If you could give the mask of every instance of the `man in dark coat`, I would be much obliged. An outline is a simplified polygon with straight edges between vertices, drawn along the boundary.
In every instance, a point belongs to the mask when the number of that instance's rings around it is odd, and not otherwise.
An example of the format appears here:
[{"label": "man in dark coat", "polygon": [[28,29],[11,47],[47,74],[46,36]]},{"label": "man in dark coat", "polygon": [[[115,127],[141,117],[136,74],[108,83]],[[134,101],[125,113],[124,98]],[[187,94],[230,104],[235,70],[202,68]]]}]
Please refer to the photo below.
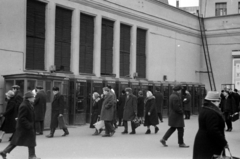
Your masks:
[{"label": "man in dark coat", "polygon": [[126,100],[124,108],[123,118],[124,126],[124,132],[123,130],[122,134],[127,134],[128,132],[128,123],[126,122],[131,121],[131,125],[132,131],[130,134],[136,134],[135,128],[134,124],[132,120],[136,117],[137,117],[137,98],[136,96],[132,94],[132,90],[131,88],[127,88],[125,89],[126,93]]},{"label": "man in dark coat", "polygon": [[155,96],[156,106],[157,113],[158,117],[159,118],[161,122],[163,122],[162,113],[161,114],[162,110],[163,102],[164,98],[162,93],[160,92],[159,88],[156,88],[156,92],[154,96]]},{"label": "man in dark coat", "polygon": [[118,117],[119,121],[118,126],[122,126],[123,124],[123,120],[122,122],[123,117],[124,105],[125,105],[126,95],[125,90],[122,90],[122,92],[119,100],[117,109]]},{"label": "man in dark coat", "polygon": [[44,126],[44,122],[46,110],[46,93],[44,91],[42,86],[37,86],[36,89],[37,89],[37,93],[35,97],[34,105],[35,117],[35,121],[36,131],[37,135],[42,135],[43,133]]},{"label": "man in dark coat", "polygon": [[183,89],[182,94],[182,98],[184,111],[185,115],[185,119],[190,119],[190,116],[191,112],[190,114],[191,110],[191,94],[185,89],[187,88]]},{"label": "man in dark coat", "polygon": [[[50,129],[50,134],[45,137],[52,138],[54,135],[55,131],[58,126],[59,123],[58,120],[59,117],[63,117],[64,109],[64,96],[60,94],[59,89],[59,87],[53,87],[53,91],[54,97],[52,104],[51,121],[50,127],[51,131]],[[65,136],[69,135],[69,132],[67,128],[63,128],[64,134],[61,136]]]},{"label": "man in dark coat", "polygon": [[112,122],[114,119],[115,114],[113,113],[115,113],[115,109],[114,107],[115,101],[113,93],[111,93],[111,91],[108,87],[104,87],[103,90],[104,96],[104,100],[102,104],[101,115],[100,119],[103,120],[104,120],[105,126],[105,135],[104,133],[103,137],[109,137],[114,136],[112,135],[116,132],[115,131],[113,127]]},{"label": "man in dark coat", "polygon": [[40,159],[35,156],[36,137],[34,126],[34,118],[35,120],[34,113],[34,109],[32,103],[33,105],[34,99],[34,94],[31,92],[27,92],[24,96],[24,100],[20,106],[18,116],[16,130],[10,143],[4,150],[0,152],[0,156],[1,155],[3,159],[7,159],[6,158],[7,153],[9,153],[17,146],[24,146],[28,147],[29,153],[29,159]]},{"label": "man in dark coat", "polygon": [[167,146],[166,142],[168,139],[177,128],[178,131],[178,141],[179,147],[186,148],[190,147],[188,146],[184,143],[183,137],[184,135],[184,125],[185,127],[184,120],[184,113],[182,105],[181,96],[180,97],[181,90],[182,88],[180,84],[179,84],[175,86],[174,85],[173,92],[170,96],[169,101],[169,111],[170,111],[169,115],[169,119],[168,124],[170,127],[166,133],[160,141],[165,147]]}]

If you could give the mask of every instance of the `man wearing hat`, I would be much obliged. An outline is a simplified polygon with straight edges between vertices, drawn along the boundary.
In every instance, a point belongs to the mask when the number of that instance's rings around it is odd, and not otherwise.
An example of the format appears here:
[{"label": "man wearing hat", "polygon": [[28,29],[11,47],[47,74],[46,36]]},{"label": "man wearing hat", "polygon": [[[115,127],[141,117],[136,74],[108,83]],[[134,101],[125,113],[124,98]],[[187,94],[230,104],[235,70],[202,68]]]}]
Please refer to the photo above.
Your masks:
[{"label": "man wearing hat", "polygon": [[132,131],[130,134],[136,134],[134,123],[132,121],[137,115],[137,98],[136,96],[132,94],[132,89],[130,88],[125,88],[126,95],[126,99],[124,107],[123,119],[124,127],[124,132],[123,130],[122,134],[127,134],[128,132],[128,123],[126,122],[131,121],[131,125]]},{"label": "man wearing hat", "polygon": [[[59,117],[63,117],[64,109],[64,96],[60,94],[59,89],[59,87],[53,87],[53,91],[54,97],[52,104],[51,121],[50,127],[51,131],[50,129],[50,134],[45,137],[52,138],[54,135],[55,131],[58,126],[59,125],[58,120]],[[64,134],[61,136],[65,136],[69,135],[69,132],[67,128],[63,128]]]},{"label": "man wearing hat", "polygon": [[183,148],[187,148],[190,146],[187,146],[184,142],[183,138],[184,134],[184,125],[185,127],[184,120],[184,113],[181,100],[181,95],[180,95],[182,87],[181,84],[177,84],[179,85],[174,86],[173,91],[169,98],[169,117],[168,124],[170,127],[163,137],[160,141],[163,145],[163,146],[167,147],[166,141],[167,141],[170,136],[174,133],[177,128],[178,131],[178,141],[179,147]]},{"label": "man wearing hat", "polygon": [[46,109],[46,99],[47,97],[45,92],[44,91],[42,86],[37,86],[36,89],[37,89],[37,93],[35,97],[34,105],[35,117],[35,121],[36,131],[37,135],[41,135],[43,134],[44,124],[45,115]]},{"label": "man wearing hat", "polygon": [[24,146],[28,147],[29,155],[29,159],[40,159],[35,156],[36,137],[34,126],[34,109],[32,104],[33,104],[35,97],[34,99],[34,94],[31,92],[27,92],[24,96],[24,100],[21,104],[19,108],[18,117],[17,123],[16,130],[10,143],[4,150],[0,152],[0,157],[1,155],[3,159],[6,159],[7,153],[9,153],[17,146]]},{"label": "man wearing hat", "polygon": [[22,94],[21,94],[20,90],[20,86],[16,85],[13,85],[12,88],[13,93],[14,91],[14,95],[13,99],[14,97],[14,102],[15,102],[17,107],[19,107],[23,100]]}]

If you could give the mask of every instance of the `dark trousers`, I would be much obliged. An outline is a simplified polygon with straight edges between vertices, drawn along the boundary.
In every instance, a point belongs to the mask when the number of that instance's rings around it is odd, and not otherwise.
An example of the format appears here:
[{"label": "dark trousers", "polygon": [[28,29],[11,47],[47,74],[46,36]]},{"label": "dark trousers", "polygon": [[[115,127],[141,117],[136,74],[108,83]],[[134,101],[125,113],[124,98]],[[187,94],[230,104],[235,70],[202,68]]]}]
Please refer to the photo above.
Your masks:
[{"label": "dark trousers", "polygon": [[[11,152],[16,146],[16,145],[9,144],[3,151],[3,153],[5,153],[6,154]],[[36,156],[35,153],[35,147],[28,147],[29,155],[29,157],[35,157]]]},{"label": "dark trousers", "polygon": [[225,121],[227,126],[227,129],[232,129],[232,122],[230,117],[230,113],[228,112],[224,112]]},{"label": "dark trousers", "polygon": [[[127,132],[128,132],[128,121],[123,120],[125,121],[123,121],[124,127],[124,131]],[[135,132],[135,128],[136,129],[133,122],[131,120],[131,126],[132,132]]]},{"label": "dark trousers", "polygon": [[41,133],[43,133],[44,127],[44,121],[35,121],[35,128],[36,132]]},{"label": "dark trousers", "polygon": [[119,121],[118,125],[121,126],[123,121],[121,117],[118,118]]},{"label": "dark trousers", "polygon": [[114,131],[112,124],[112,121],[104,121],[105,125],[105,134],[109,135],[110,133]]},{"label": "dark trousers", "polygon": [[185,119],[190,119],[190,111],[185,111]]},{"label": "dark trousers", "polygon": [[162,114],[163,113],[159,112],[157,113],[159,120],[160,118],[161,123],[163,121]]},{"label": "dark trousers", "polygon": [[174,133],[177,128],[178,132],[178,144],[184,144],[183,135],[184,137],[184,128],[182,127],[170,127],[166,133],[165,134],[163,138],[164,140],[168,140],[168,139],[172,134],[173,133]]},{"label": "dark trousers", "polygon": [[91,119],[90,128],[94,128],[94,127],[93,123],[94,124],[97,122],[98,118],[98,114],[97,113],[93,113]]}]

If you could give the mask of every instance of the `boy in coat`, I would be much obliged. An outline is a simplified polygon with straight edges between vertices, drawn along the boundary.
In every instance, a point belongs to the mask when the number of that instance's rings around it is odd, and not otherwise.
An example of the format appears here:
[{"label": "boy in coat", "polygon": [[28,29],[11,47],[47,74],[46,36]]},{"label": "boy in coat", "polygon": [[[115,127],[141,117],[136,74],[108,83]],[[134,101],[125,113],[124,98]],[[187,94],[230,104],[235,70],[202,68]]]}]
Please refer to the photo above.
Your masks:
[{"label": "boy in coat", "polygon": [[24,146],[28,147],[29,153],[29,159],[41,159],[36,157],[35,152],[36,140],[36,136],[34,126],[34,109],[32,104],[33,104],[35,97],[34,99],[34,94],[31,92],[27,92],[24,96],[24,100],[21,104],[19,108],[17,123],[16,130],[10,143],[4,150],[0,152],[0,157],[1,155],[3,159],[6,159],[7,153],[9,153],[17,146]]},{"label": "boy in coat", "polygon": [[167,147],[166,141],[168,140],[168,139],[177,128],[178,132],[178,141],[179,147],[183,148],[187,148],[190,146],[187,146],[184,142],[183,138],[184,134],[184,113],[182,105],[181,96],[180,97],[181,90],[182,88],[180,84],[178,85],[177,85],[173,88],[173,92],[170,96],[169,101],[169,110],[170,108],[169,119],[168,124],[170,127],[164,136],[160,141],[163,145],[163,146]]}]

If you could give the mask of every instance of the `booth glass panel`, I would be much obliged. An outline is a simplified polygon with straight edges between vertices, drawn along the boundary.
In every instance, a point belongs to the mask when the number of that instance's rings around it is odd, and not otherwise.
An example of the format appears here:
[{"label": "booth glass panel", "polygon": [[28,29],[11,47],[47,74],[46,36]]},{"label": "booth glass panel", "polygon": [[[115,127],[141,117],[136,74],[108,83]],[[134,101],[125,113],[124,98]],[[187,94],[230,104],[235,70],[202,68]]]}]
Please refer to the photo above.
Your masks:
[{"label": "booth glass panel", "polygon": [[86,108],[87,110],[86,103],[87,103],[86,96],[86,82],[77,82],[76,85],[76,99],[75,116],[75,124],[85,124],[86,122]]},{"label": "booth glass panel", "polygon": [[140,89],[139,90],[139,85],[132,85],[132,91],[135,96],[138,96],[138,92]]},{"label": "booth glass panel", "polygon": [[5,84],[5,88],[6,90],[4,91],[8,92],[6,91],[11,90],[13,85],[14,85],[14,81],[12,80],[6,80]]},{"label": "booth glass panel", "polygon": [[45,128],[49,128],[50,127],[51,115],[51,110],[52,106],[51,108],[52,96],[52,82],[50,81],[46,81],[45,84],[46,100],[47,104],[46,102],[47,107],[46,108],[45,119],[44,126]]},{"label": "booth glass panel", "polygon": [[24,93],[24,80],[16,80],[16,85],[20,86],[20,91],[23,95]]},{"label": "booth glass panel", "polygon": [[27,91],[33,91],[36,87],[36,80],[27,80]]},{"label": "booth glass panel", "polygon": [[51,102],[52,89],[51,85],[51,81],[46,81],[45,84],[45,91],[47,96],[46,100],[47,102]]},{"label": "booth glass panel", "polygon": [[169,87],[167,86],[163,86],[163,96],[164,94],[163,108],[162,107],[163,110],[162,115],[164,116],[168,116],[168,112],[169,98]]},{"label": "booth glass panel", "polygon": [[42,80],[38,80],[37,82],[37,86],[41,86],[44,87],[44,81]]}]

